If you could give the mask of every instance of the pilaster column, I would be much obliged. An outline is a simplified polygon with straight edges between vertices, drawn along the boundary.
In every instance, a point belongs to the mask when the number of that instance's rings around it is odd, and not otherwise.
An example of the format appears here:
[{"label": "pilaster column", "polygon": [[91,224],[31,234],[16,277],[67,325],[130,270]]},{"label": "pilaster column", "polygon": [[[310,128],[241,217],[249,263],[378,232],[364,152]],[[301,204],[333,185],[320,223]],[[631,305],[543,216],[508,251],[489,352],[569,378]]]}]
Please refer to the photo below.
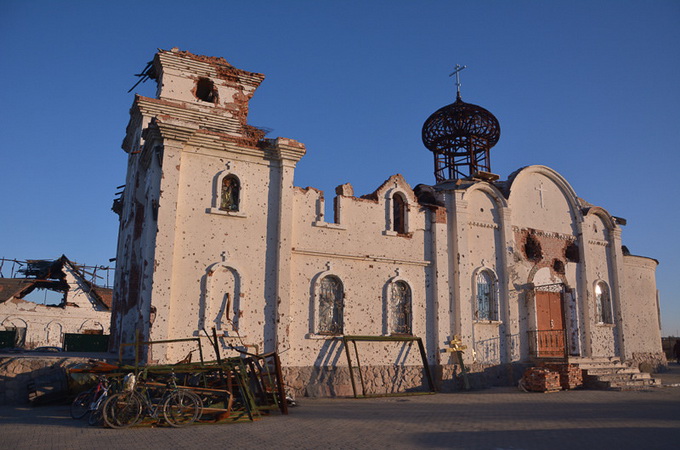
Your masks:
[{"label": "pilaster column", "polygon": [[576,225],[578,236],[579,257],[580,261],[579,264],[580,270],[576,289],[578,297],[577,301],[580,311],[580,318],[583,331],[582,356],[588,357],[592,357],[592,331],[591,322],[592,310],[588,293],[589,288],[592,284],[592,276],[590,273],[590,268],[588,262],[592,258],[588,243],[590,236],[583,225],[583,221],[579,220]]},{"label": "pilaster column", "polygon": [[621,229],[618,226],[610,231],[610,241],[608,251],[608,258],[610,262],[610,291],[613,314],[617,332],[616,335],[620,351],[620,356],[624,359],[632,358],[632,354],[627,354],[626,349],[624,335],[626,334],[625,323],[623,319],[622,302],[621,281],[624,277],[623,256],[621,236]]},{"label": "pilaster column", "polygon": [[279,352],[283,365],[286,365],[287,355],[284,351],[290,348],[290,333],[289,328],[293,319],[290,314],[291,302],[291,290],[293,261],[292,260],[292,241],[294,234],[294,223],[293,192],[294,172],[296,164],[305,153],[305,145],[289,139],[279,138],[271,142],[269,149],[273,162],[272,172],[278,170],[278,220],[272,222],[278,222],[276,254],[276,298],[266,300],[274,302],[273,307],[275,320],[273,342],[265,342],[265,351],[275,350]]},{"label": "pilaster column", "polygon": [[[178,200],[181,195],[181,180],[182,174],[181,167],[183,147],[183,143],[175,140],[164,140],[158,204],[163,206],[158,208],[157,232],[155,238],[155,255],[153,263],[153,286],[151,287],[149,308],[153,305],[156,309],[156,316],[167,320],[156,320],[150,330],[148,338],[151,340],[168,339],[183,337],[173,335],[171,328],[174,318],[178,314],[183,314],[182,309],[173,306],[173,273],[175,254],[176,226],[178,217]],[[165,355],[154,355],[153,359],[165,360]]]},{"label": "pilaster column", "polygon": [[430,273],[431,281],[430,292],[431,304],[427,305],[427,311],[433,315],[428,322],[428,329],[432,330],[432,336],[426,341],[431,364],[441,365],[441,356],[440,349],[446,347],[446,338],[451,331],[452,297],[448,281],[449,267],[449,261],[447,231],[447,218],[446,209],[441,206],[431,210],[429,215],[430,225],[431,252],[430,256],[431,264],[426,268]]},{"label": "pilaster column", "polygon": [[504,336],[505,344],[503,349],[502,362],[509,363],[513,361],[513,358],[519,358],[519,352],[515,355],[513,352],[514,348],[513,335],[517,335],[519,340],[519,320],[518,296],[511,283],[508,271],[510,265],[508,261],[508,257],[509,249],[513,247],[514,237],[512,227],[512,215],[509,207],[504,207],[501,211],[501,223],[499,224],[500,242],[501,248],[496,250],[500,256],[500,263],[497,269],[499,292],[499,300],[501,308],[501,318],[504,328]]},{"label": "pilaster column", "polygon": [[[463,343],[472,348],[474,342],[471,303],[471,284],[466,278],[469,274],[469,265],[467,259],[469,252],[467,237],[467,233],[469,225],[468,220],[467,201],[462,200],[462,193],[454,190],[448,190],[447,195],[448,224],[449,236],[449,272],[453,314],[451,318],[451,335],[459,335]],[[472,351],[463,354],[468,361],[472,359]]]}]

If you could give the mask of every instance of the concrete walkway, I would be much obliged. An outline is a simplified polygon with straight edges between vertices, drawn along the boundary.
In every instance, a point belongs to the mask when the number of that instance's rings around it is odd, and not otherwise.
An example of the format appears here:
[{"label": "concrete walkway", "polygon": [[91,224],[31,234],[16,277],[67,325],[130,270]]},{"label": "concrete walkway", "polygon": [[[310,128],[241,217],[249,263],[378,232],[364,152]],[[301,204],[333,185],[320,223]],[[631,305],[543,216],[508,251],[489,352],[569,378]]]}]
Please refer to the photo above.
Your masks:
[{"label": "concrete walkway", "polygon": [[199,425],[178,429],[164,427],[115,430],[88,426],[85,422],[71,420],[67,406],[28,407],[0,407],[0,447],[4,449],[119,449],[162,449],[185,448],[192,449],[257,448],[348,449],[373,448],[546,449],[680,449],[680,366],[672,364],[671,371],[659,375],[665,386],[643,391],[622,392],[577,390],[552,393],[525,393],[513,388],[495,388],[471,392],[405,397],[365,399],[300,399],[301,406],[292,409],[289,416],[274,415],[252,423],[213,425]]}]

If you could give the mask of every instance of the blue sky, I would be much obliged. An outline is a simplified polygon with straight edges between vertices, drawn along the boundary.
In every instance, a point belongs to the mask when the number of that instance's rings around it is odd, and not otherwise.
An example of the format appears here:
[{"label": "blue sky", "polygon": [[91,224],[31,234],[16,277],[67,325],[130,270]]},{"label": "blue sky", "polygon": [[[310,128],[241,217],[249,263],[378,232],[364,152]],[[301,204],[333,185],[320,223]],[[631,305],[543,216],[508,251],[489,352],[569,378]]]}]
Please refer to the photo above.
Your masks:
[{"label": "blue sky", "polygon": [[[157,49],[176,47],[203,55],[222,56],[239,68],[267,75],[251,103],[249,123],[273,130],[268,137],[285,136],[306,143],[308,152],[298,166],[296,185],[317,187],[331,194],[337,185],[350,181],[358,195],[371,192],[393,173],[402,173],[411,185],[434,182],[432,157],[419,140],[422,124],[431,113],[455,99],[455,83],[448,75],[456,64],[468,65],[461,78],[463,100],[486,107],[501,121],[501,139],[490,155],[492,171],[504,178],[522,165],[546,164],[565,176],[580,197],[628,220],[622,239],[632,253],[657,258],[664,335],[680,335],[680,237],[680,189],[677,177],[680,159],[680,1],[214,1],[61,1],[2,0],[0,6],[0,144],[1,190],[0,257],[23,259],[54,258],[64,253],[79,263],[106,265],[115,255],[118,219],[110,209],[115,188],[124,183],[127,156],[120,148],[134,93],[126,93]],[[154,86],[150,81],[133,92],[153,97]]]}]

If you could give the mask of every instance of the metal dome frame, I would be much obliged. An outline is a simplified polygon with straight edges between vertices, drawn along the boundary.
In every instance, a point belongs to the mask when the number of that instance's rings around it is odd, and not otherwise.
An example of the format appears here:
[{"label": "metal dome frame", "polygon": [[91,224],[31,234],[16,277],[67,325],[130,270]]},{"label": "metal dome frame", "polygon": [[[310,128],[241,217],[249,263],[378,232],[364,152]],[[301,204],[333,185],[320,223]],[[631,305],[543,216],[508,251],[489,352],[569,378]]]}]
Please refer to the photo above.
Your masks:
[{"label": "metal dome frame", "polygon": [[455,102],[438,110],[429,117],[423,125],[422,138],[424,145],[435,155],[435,178],[438,183],[443,181],[470,177],[480,172],[490,172],[490,150],[498,141],[500,137],[500,125],[496,117],[487,110],[479,106],[463,102],[459,94]]}]

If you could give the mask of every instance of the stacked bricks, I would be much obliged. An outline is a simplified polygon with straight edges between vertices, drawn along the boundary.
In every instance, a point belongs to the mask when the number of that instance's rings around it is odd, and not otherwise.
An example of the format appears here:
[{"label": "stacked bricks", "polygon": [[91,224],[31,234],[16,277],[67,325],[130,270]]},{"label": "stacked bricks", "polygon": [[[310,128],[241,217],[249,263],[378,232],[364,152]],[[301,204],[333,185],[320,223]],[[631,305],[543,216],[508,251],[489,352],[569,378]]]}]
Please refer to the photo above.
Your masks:
[{"label": "stacked bricks", "polygon": [[578,365],[565,363],[543,363],[541,366],[551,371],[557,372],[559,375],[560,384],[561,388],[566,390],[581,387],[583,384],[583,380],[582,371]]},{"label": "stacked bricks", "polygon": [[526,370],[521,381],[522,386],[528,391],[539,392],[553,392],[561,390],[560,381],[560,374],[543,367],[533,367]]}]

